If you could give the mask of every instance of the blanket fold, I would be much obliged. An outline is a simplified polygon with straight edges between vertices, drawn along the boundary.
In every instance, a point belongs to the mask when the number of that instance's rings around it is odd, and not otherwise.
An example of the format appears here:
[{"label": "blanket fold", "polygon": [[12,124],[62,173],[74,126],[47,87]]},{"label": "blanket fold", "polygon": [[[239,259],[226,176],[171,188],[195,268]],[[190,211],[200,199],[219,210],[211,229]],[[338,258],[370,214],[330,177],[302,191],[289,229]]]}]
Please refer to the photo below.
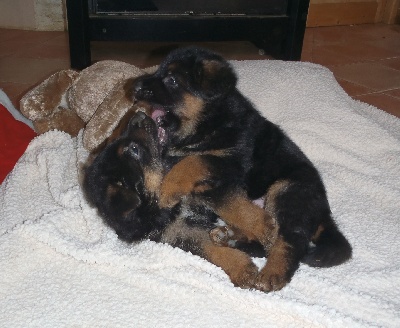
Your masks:
[{"label": "blanket fold", "polygon": [[[282,127],[303,150],[320,171],[326,187],[334,218],[353,247],[353,257],[347,264],[327,269],[317,269],[302,265],[289,285],[280,291],[267,294],[258,291],[235,288],[221,269],[198,257],[167,245],[146,241],[131,245],[121,242],[113,231],[104,224],[95,210],[88,205],[79,186],[80,170],[88,154],[82,146],[82,131],[75,139],[60,131],[51,131],[35,138],[0,188],[0,327],[268,327],[400,327],[400,264],[398,260],[400,225],[399,220],[400,178],[400,120],[367,104],[352,100],[340,87],[329,70],[315,64],[277,61],[233,61],[239,77],[239,88],[268,119]],[[255,259],[259,264],[266,260]]]}]

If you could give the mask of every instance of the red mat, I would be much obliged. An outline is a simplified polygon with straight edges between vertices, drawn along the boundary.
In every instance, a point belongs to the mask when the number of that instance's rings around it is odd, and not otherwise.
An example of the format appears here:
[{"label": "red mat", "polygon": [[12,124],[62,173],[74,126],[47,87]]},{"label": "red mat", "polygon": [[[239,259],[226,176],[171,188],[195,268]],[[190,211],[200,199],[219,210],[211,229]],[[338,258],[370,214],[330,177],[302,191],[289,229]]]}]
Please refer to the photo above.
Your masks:
[{"label": "red mat", "polygon": [[15,164],[25,151],[29,143],[37,134],[29,127],[25,124],[14,119],[14,118],[4,106],[0,104],[0,185],[7,175],[13,168]]}]

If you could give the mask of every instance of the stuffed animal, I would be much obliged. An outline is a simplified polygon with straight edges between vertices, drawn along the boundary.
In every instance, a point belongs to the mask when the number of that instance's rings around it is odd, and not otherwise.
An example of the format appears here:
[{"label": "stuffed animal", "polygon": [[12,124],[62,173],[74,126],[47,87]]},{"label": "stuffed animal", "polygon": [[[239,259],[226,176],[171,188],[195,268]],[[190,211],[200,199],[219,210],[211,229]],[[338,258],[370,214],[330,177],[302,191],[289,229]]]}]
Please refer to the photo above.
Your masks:
[{"label": "stuffed animal", "polygon": [[[20,102],[20,110],[23,115],[32,121],[38,135],[53,129],[64,131],[75,137],[83,127],[83,145],[88,151],[93,151],[109,137],[116,128],[124,116],[130,111],[136,112],[139,108],[126,96],[125,87],[129,80],[145,73],[146,71],[129,64],[117,61],[106,60],[98,62],[80,72],[72,70],[63,70],[54,74],[23,96]],[[151,72],[155,68],[150,68],[146,72]]]}]

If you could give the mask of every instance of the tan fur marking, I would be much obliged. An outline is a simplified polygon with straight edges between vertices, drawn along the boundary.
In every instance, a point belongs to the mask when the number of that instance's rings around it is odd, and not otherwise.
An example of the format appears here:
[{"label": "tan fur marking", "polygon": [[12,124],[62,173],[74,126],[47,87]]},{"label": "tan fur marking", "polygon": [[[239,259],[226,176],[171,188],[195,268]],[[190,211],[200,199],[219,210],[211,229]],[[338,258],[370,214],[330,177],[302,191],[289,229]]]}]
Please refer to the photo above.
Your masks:
[{"label": "tan fur marking", "polygon": [[167,227],[162,236],[161,242],[173,244],[180,239],[190,239],[194,245],[197,245],[199,252],[202,256],[215,265],[218,266],[225,271],[234,285],[244,288],[252,288],[258,272],[258,270],[248,255],[236,249],[225,247],[220,247],[212,244],[208,233],[205,229],[190,227],[185,223],[184,218],[179,218]]},{"label": "tan fur marking", "polygon": [[117,189],[116,187],[112,185],[108,185],[107,188],[107,198],[109,198],[117,193]]},{"label": "tan fur marking", "polygon": [[263,244],[263,246],[268,247],[274,242],[277,236],[277,232],[278,228],[276,222],[273,217],[269,216],[264,209],[261,208],[248,199],[244,193],[237,193],[232,195],[226,199],[223,204],[216,209],[216,213],[228,224],[240,230],[250,240],[256,240]]},{"label": "tan fur marking", "polygon": [[200,156],[188,156],[183,159],[172,168],[164,178],[161,185],[160,200],[160,207],[171,207],[178,203],[181,198],[190,194],[196,191],[196,187],[201,182],[208,178],[210,174],[207,167],[203,162]]},{"label": "tan fur marking", "polygon": [[323,225],[321,225],[323,224],[319,225],[314,235],[312,236],[311,240],[312,242],[316,242],[319,238],[321,234],[325,229]]},{"label": "tan fur marking", "polygon": [[221,247],[208,243],[204,245],[205,257],[207,260],[223,269],[230,278],[233,284],[242,288],[251,288],[254,286],[254,282],[258,273],[258,270],[248,255],[236,249],[225,247]]},{"label": "tan fur marking", "polygon": [[265,208],[271,215],[275,216],[276,210],[276,199],[281,193],[285,191],[285,189],[289,186],[290,182],[289,180],[279,180],[270,186],[270,187],[267,192],[265,202]]},{"label": "tan fur marking", "polygon": [[158,197],[159,196],[160,188],[163,177],[162,169],[150,169],[144,168],[144,180],[145,188],[148,192],[157,196]]},{"label": "tan fur marking", "polygon": [[215,73],[220,68],[221,64],[219,61],[211,60],[205,60],[202,62],[203,66],[203,71],[207,74],[211,74],[211,75]]},{"label": "tan fur marking", "polygon": [[220,149],[201,151],[192,151],[189,149],[179,150],[181,149],[169,149],[168,151],[168,155],[173,156],[177,156],[198,155],[210,155],[214,156],[221,157],[229,156],[231,154],[231,150],[232,149],[229,148],[225,149]]},{"label": "tan fur marking", "polygon": [[170,244],[174,244],[179,237],[183,239],[190,238],[194,242],[199,244],[199,246],[207,242],[208,240],[208,232],[203,229],[193,227],[189,227],[185,222],[185,218],[178,218],[166,228],[162,235],[161,242]]},{"label": "tan fur marking", "polygon": [[269,291],[278,290],[284,287],[288,283],[287,278],[288,263],[287,262],[288,250],[291,246],[285,242],[280,235],[271,249],[269,253],[267,262],[264,268],[260,272],[257,278],[257,282],[256,284],[258,288],[265,291]]},{"label": "tan fur marking", "polygon": [[175,71],[177,68],[178,66],[179,68],[179,64],[176,63],[172,63],[168,65],[168,71],[171,72]]},{"label": "tan fur marking", "polygon": [[180,130],[180,136],[184,137],[190,134],[194,133],[197,124],[199,119],[200,114],[204,106],[204,103],[202,99],[188,93],[183,95],[183,100],[181,104],[178,108],[180,115],[182,123]]}]

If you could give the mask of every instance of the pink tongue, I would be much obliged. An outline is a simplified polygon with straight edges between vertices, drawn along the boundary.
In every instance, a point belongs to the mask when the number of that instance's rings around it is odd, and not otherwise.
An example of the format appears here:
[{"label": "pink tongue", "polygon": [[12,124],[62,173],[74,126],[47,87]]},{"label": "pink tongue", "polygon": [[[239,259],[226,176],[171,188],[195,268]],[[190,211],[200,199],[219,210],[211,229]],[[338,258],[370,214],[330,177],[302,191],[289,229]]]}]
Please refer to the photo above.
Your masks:
[{"label": "pink tongue", "polygon": [[161,116],[162,118],[165,114],[165,112],[163,110],[155,108],[152,113],[151,116],[151,118],[155,121],[158,126],[158,135],[159,141],[162,145],[163,144],[166,142],[166,138],[167,138],[165,129],[158,125],[160,125]]},{"label": "pink tongue", "polygon": [[151,116],[153,120],[157,122],[157,119],[165,114],[164,111],[157,109],[156,109],[152,112]]}]

